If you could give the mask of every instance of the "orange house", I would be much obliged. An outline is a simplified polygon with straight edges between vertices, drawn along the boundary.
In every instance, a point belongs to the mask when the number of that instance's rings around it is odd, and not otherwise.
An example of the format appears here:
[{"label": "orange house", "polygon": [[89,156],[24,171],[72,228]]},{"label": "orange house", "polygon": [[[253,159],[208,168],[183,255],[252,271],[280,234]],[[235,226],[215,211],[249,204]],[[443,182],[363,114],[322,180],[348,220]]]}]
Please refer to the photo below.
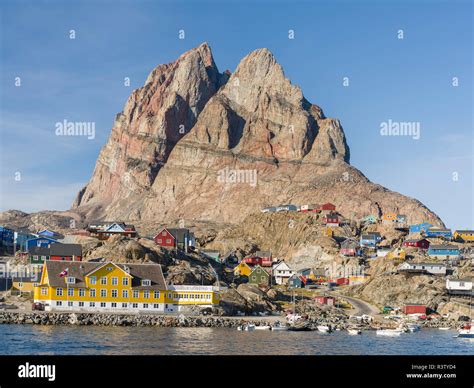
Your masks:
[{"label": "orange house", "polygon": [[382,215],[382,222],[385,223],[392,223],[397,221],[397,214],[393,212],[388,212]]}]

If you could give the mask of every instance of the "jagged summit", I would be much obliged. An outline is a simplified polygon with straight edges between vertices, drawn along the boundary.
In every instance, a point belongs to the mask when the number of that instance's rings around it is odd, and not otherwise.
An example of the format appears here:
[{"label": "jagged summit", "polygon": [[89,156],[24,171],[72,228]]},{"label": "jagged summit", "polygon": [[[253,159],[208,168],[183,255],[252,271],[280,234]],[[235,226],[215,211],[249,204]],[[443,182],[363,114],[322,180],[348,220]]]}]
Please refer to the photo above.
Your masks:
[{"label": "jagged summit", "polygon": [[[306,100],[300,87],[292,84],[272,53],[266,48],[254,50],[242,59],[234,72],[219,73],[208,43],[203,44],[181,55],[176,61],[156,67],[150,74],[144,86],[134,91],[114,123],[109,140],[100,153],[92,178],[78,195],[72,208],[84,217],[174,222],[178,219],[234,223],[265,206],[291,202],[300,203],[334,202],[346,216],[357,216],[391,210],[406,214],[415,221],[428,220],[439,223],[440,219],[419,202],[371,183],[363,174],[349,164],[350,153],[340,120],[326,117],[320,107]],[[255,180],[232,183],[223,178],[223,172],[254,173]]]}]

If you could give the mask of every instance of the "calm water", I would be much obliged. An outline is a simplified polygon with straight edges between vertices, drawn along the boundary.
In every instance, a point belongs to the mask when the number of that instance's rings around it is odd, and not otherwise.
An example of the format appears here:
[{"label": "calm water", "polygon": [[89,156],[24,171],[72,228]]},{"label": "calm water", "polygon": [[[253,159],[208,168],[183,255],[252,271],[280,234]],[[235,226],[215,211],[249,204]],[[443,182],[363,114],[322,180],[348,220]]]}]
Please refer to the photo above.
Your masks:
[{"label": "calm water", "polygon": [[1,350],[0,354],[108,354],[191,355],[207,354],[232,355],[325,355],[348,354],[354,355],[385,354],[413,355],[424,354],[454,355],[455,354],[474,355],[474,340],[452,338],[457,332],[428,329],[411,334],[402,334],[399,338],[379,337],[373,332],[367,332],[357,336],[350,336],[345,332],[337,332],[330,334],[323,334],[316,332],[272,332],[268,331],[242,332],[233,329],[132,327],[85,327],[18,325],[0,325]]}]

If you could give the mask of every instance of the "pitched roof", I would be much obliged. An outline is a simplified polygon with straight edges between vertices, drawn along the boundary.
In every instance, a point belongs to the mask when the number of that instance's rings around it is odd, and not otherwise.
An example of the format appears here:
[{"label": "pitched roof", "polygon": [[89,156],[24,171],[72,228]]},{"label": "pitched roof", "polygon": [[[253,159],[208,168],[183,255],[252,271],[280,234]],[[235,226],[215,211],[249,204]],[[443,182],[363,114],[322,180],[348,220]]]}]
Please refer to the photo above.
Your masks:
[{"label": "pitched roof", "polygon": [[[29,251],[30,255],[47,256],[51,255],[50,254],[50,248],[48,247],[42,247],[34,246],[29,249]],[[57,244],[52,244],[55,245]]]},{"label": "pitched roof", "polygon": [[[72,277],[76,278],[76,283],[72,285],[68,285],[68,287],[85,287],[85,276],[92,271],[104,265],[104,263],[80,262],[50,261],[46,261],[46,268],[48,275],[50,286],[57,287],[66,287],[65,278],[58,275],[67,268],[68,272],[67,277]],[[137,289],[166,290],[166,283],[162,272],[161,265],[157,264],[130,264],[115,264],[120,268],[132,276],[132,288]],[[141,281],[146,278],[151,281],[151,286],[142,286]]]},{"label": "pitched roof", "polygon": [[255,255],[259,257],[271,257],[272,255],[270,251],[257,251]]},{"label": "pitched roof", "polygon": [[49,249],[50,251],[50,255],[55,256],[82,256],[82,246],[79,244],[51,244]]},{"label": "pitched roof", "polygon": [[189,229],[185,228],[166,228],[167,231],[171,234],[172,234],[175,239],[179,242],[184,242],[186,235],[189,239]]}]

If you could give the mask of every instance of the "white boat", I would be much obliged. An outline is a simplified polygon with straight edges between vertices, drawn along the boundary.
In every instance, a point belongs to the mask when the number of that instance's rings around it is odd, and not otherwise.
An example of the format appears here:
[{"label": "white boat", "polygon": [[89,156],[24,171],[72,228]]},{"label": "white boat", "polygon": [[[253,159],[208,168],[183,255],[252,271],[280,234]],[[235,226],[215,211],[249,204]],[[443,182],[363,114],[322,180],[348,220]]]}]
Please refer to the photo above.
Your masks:
[{"label": "white boat", "polygon": [[377,330],[376,331],[376,335],[385,336],[400,336],[403,331],[399,329],[379,329]]},{"label": "white boat", "polygon": [[448,327],[440,327],[437,329],[442,330],[449,330],[452,328]]},{"label": "white boat", "polygon": [[410,323],[406,325],[408,332],[414,333],[415,332],[420,330],[421,328],[421,326],[414,323]]},{"label": "white boat", "polygon": [[458,330],[458,333],[457,338],[467,338],[474,339],[474,327],[472,324],[466,326],[461,329]]},{"label": "white boat", "polygon": [[237,329],[239,331],[254,331],[256,326],[254,324],[250,324],[249,322],[249,324],[238,326]]},{"label": "white boat", "polygon": [[350,336],[351,335],[357,335],[361,334],[361,330],[360,329],[352,328],[348,328],[347,330]]},{"label": "white boat", "polygon": [[286,325],[282,325],[280,322],[276,322],[274,326],[271,327],[271,330],[274,331],[283,331],[288,330],[288,327]]},{"label": "white boat", "polygon": [[267,330],[267,331],[271,329],[271,326],[267,325],[258,325],[260,326],[255,326],[255,330]]},{"label": "white boat", "polygon": [[330,327],[326,325],[319,325],[318,324],[317,329],[319,332],[328,333],[331,331]]}]

